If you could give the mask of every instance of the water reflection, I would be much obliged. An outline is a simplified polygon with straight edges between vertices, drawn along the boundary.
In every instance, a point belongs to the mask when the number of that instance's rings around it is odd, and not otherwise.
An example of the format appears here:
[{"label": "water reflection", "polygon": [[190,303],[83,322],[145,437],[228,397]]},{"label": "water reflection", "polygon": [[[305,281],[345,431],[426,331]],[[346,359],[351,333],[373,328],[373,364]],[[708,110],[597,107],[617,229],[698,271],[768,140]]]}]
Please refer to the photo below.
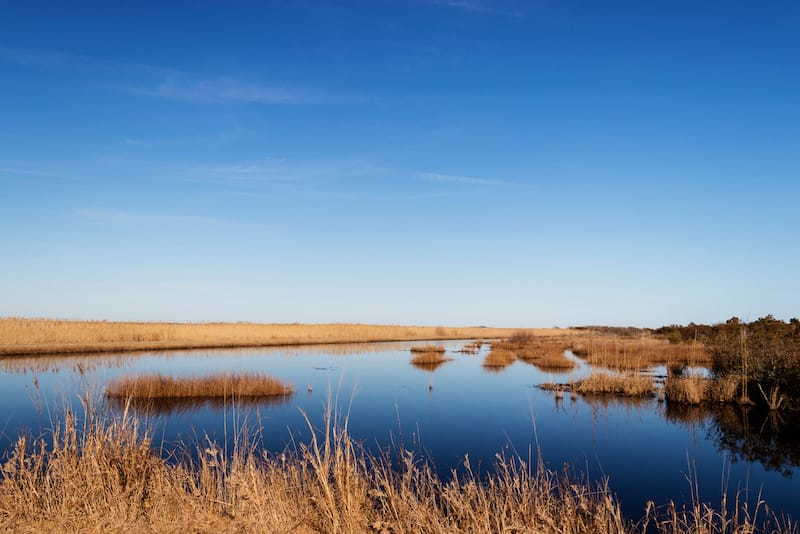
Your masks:
[{"label": "water reflection", "polygon": [[668,421],[706,428],[707,435],[715,444],[718,450],[729,452],[733,461],[757,462],[769,470],[776,471],[787,477],[791,477],[794,468],[800,466],[800,414],[772,411],[758,407],[746,407],[735,405],[714,405],[706,407],[679,405],[671,403],[666,405],[665,416]]},{"label": "water reflection", "polygon": [[138,413],[148,415],[175,415],[189,413],[208,408],[219,409],[224,409],[234,406],[238,409],[247,409],[273,407],[290,404],[293,395],[274,395],[261,397],[240,397],[235,399],[227,397],[203,398],[170,398],[144,399],[108,397],[106,401],[111,408],[121,411],[129,408]]}]

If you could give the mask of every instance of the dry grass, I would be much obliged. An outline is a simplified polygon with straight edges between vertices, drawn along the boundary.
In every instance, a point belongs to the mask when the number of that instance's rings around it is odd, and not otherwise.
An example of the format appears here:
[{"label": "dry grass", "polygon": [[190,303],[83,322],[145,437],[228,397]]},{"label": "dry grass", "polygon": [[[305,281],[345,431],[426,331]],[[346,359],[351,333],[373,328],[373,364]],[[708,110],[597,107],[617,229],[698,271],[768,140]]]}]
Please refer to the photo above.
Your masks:
[{"label": "dry grass", "polygon": [[671,402],[684,404],[697,405],[704,403],[736,403],[740,400],[741,381],[731,377],[713,379],[695,375],[690,375],[683,377],[669,376],[665,383],[665,391],[666,399]]},{"label": "dry grass", "polygon": [[665,396],[668,401],[686,404],[696,405],[706,401],[710,385],[712,380],[704,377],[696,376],[689,376],[683,377],[669,376],[665,382],[664,389]]},{"label": "dry grass", "polygon": [[674,363],[688,364],[693,366],[710,364],[710,356],[706,348],[701,343],[682,343],[674,344],[664,339],[646,335],[635,337],[630,337],[608,334],[600,335],[586,335],[579,337],[573,337],[570,342],[569,349],[577,356],[583,357],[591,364],[619,370],[631,370],[642,369],[658,365]]},{"label": "dry grass", "polygon": [[564,348],[543,346],[541,347],[531,347],[523,349],[517,352],[518,358],[526,362],[545,370],[567,370],[571,369],[575,366],[574,362],[566,357]]},{"label": "dry grass", "polygon": [[[279,455],[263,455],[245,439],[239,439],[230,457],[212,443],[202,444],[194,455],[186,453],[180,461],[163,461],[135,420],[126,416],[108,421],[92,416],[82,426],[69,414],[49,437],[33,442],[21,437],[0,470],[0,528],[12,532],[210,532],[393,533],[521,532],[587,534],[615,534],[654,531],[673,534],[706,533],[744,534],[754,532],[753,520],[760,508],[748,515],[739,505],[731,516],[701,502],[684,509],[671,503],[661,511],[649,504],[642,519],[634,523],[624,518],[613,494],[606,484],[595,485],[560,475],[539,466],[528,466],[522,459],[500,457],[491,475],[477,475],[466,461],[463,475],[446,482],[409,451],[399,451],[396,459],[369,456],[346,434],[346,424],[327,423],[320,431],[309,426],[311,440]],[[759,519],[767,521],[766,532],[797,532],[796,527],[765,512]]]},{"label": "dry grass", "polygon": [[494,346],[484,359],[483,366],[487,368],[500,369],[504,368],[512,364],[517,359],[515,353],[509,350],[502,348],[494,348]]},{"label": "dry grass", "polygon": [[570,337],[564,336],[533,336],[523,330],[516,333],[508,339],[492,343],[492,349],[510,352],[517,358],[547,370],[568,370],[574,367],[574,362],[567,357],[565,352],[572,342]]},{"label": "dry grass", "polygon": [[[471,327],[442,327],[352,324],[265,324],[243,323],[147,323],[11,318],[0,318],[0,354],[10,355],[174,349],[211,348],[390,341],[491,338],[502,338],[512,336],[518,329]],[[524,331],[532,336],[570,334],[570,330],[550,329],[530,329]]]},{"label": "dry grass", "polygon": [[106,396],[114,398],[128,398],[140,400],[171,399],[249,398],[290,395],[293,391],[291,385],[285,384],[273,377],[257,373],[230,373],[196,377],[174,377],[157,374],[123,377],[108,383],[105,392]]},{"label": "dry grass", "polygon": [[625,375],[613,375],[608,373],[596,372],[584,379],[575,383],[574,390],[582,394],[611,394],[632,397],[655,396],[655,387],[653,379],[633,373]]}]

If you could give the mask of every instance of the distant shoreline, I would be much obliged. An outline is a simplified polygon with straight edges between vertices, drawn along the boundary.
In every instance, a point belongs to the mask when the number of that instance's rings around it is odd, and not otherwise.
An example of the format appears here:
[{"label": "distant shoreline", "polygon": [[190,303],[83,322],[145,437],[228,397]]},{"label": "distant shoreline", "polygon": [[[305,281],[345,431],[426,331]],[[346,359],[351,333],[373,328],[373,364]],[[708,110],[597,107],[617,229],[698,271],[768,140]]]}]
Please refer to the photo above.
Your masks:
[{"label": "distant shoreline", "polygon": [[324,324],[191,323],[76,321],[6,318],[0,320],[0,356],[28,356],[35,355],[204,349],[250,348],[286,346],[380,342],[424,341],[506,338],[522,330],[536,336],[556,336],[577,334],[575,330],[552,328],[513,328],[377,325],[344,323]]}]

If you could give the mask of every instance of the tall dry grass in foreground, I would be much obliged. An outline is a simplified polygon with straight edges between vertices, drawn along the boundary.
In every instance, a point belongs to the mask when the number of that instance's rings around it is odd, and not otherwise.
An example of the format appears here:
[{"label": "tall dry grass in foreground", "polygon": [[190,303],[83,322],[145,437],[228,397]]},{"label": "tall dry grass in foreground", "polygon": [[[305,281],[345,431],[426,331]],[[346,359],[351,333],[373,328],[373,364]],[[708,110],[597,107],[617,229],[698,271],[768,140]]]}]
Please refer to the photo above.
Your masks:
[{"label": "tall dry grass in foreground", "polygon": [[195,399],[261,397],[285,395],[292,394],[293,387],[273,377],[258,373],[223,373],[199,377],[186,376],[177,378],[158,374],[127,376],[110,382],[105,389],[106,396],[113,398],[128,398],[138,400],[173,399]]},{"label": "tall dry grass in foreground", "polygon": [[[105,352],[109,351],[237,347],[283,345],[448,339],[501,338],[511,336],[517,329],[470,327],[445,327],[351,324],[264,324],[242,323],[199,323],[195,324],[88,321],[69,321],[45,319],[0,318],[0,354],[33,354],[83,352]],[[527,329],[531,336],[565,334],[571,331],[555,329]]]},{"label": "tall dry grass in foreground", "polygon": [[747,515],[739,505],[733,517],[698,502],[685,509],[671,504],[659,509],[649,505],[637,523],[625,519],[608,485],[594,485],[530,465],[519,458],[499,458],[493,473],[482,478],[466,463],[463,474],[445,483],[411,452],[400,450],[396,460],[368,455],[347,435],[347,422],[329,422],[320,430],[311,429],[311,440],[284,454],[262,455],[242,438],[230,457],[211,443],[201,445],[194,456],[187,454],[182,461],[167,463],[153,449],[148,435],[130,416],[106,420],[93,416],[82,426],[69,413],[49,438],[31,442],[21,437],[0,471],[0,528],[15,532],[283,532],[324,533],[513,532],[611,534],[653,531],[675,534],[692,533],[753,533],[755,521],[767,520],[771,532],[798,532],[795,526],[759,511]]}]

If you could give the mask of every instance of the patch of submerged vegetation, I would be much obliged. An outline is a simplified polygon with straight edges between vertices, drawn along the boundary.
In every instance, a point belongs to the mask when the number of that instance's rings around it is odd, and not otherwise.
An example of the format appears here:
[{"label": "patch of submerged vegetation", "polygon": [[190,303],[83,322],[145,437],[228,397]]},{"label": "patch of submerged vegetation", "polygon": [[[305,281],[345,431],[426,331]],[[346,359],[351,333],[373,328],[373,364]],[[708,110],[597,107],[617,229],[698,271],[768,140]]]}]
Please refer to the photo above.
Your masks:
[{"label": "patch of submerged vegetation", "polygon": [[157,374],[126,376],[110,382],[105,389],[106,396],[111,398],[143,400],[176,399],[198,399],[253,398],[290,395],[293,391],[293,387],[273,377],[258,373],[222,373],[205,376],[174,377]]},{"label": "patch of submerged vegetation", "polygon": [[419,345],[417,346],[413,346],[408,350],[412,353],[423,354],[445,354],[445,347],[440,345]]},{"label": "patch of submerged vegetation", "polygon": [[786,518],[779,518],[760,503],[754,510],[737,501],[729,512],[724,499],[720,508],[694,501],[690,507],[670,503],[663,507],[647,506],[642,518],[635,522],[623,516],[620,505],[607,483],[595,484],[546,469],[542,462],[530,467],[523,458],[499,455],[493,470],[481,476],[465,460],[463,474],[445,482],[429,465],[407,450],[375,457],[354,441],[346,431],[347,423],[336,425],[329,413],[321,430],[309,425],[310,440],[280,454],[266,454],[255,446],[259,435],[240,434],[231,454],[209,441],[168,461],[161,458],[135,417],[107,418],[89,412],[83,424],[67,413],[51,435],[29,443],[24,437],[18,439],[12,452],[0,467],[0,514],[4,528],[17,532],[58,531],[81,532],[116,531],[272,532],[279,531],[322,532],[557,532],[610,534],[654,531],[675,534],[694,532],[752,533],[758,525],[771,532],[797,532],[797,527]]}]

